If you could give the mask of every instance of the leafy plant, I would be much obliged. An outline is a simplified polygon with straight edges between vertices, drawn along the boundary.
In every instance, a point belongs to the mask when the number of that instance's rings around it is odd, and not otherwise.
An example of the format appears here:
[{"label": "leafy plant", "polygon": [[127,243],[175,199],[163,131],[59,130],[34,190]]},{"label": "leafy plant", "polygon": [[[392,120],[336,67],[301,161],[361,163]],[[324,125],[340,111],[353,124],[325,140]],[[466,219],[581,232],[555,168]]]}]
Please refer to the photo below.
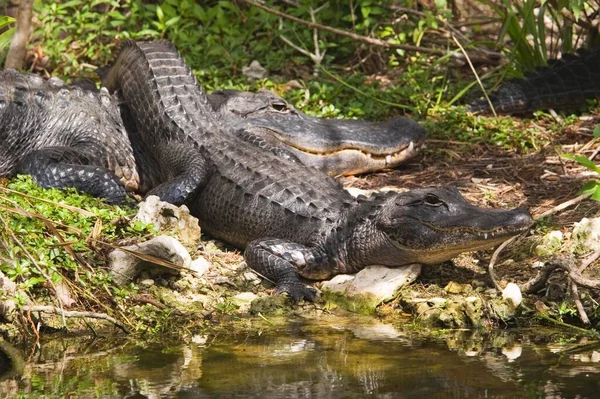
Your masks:
[{"label": "leafy plant", "polygon": [[[572,160],[592,171],[600,175],[600,167],[587,157],[581,155],[573,154],[563,154],[562,157],[566,159]],[[582,190],[582,194],[590,194],[592,199],[600,201],[600,180],[595,179],[588,182],[583,186]],[[594,129],[593,134],[596,139],[600,138],[600,124]]]},{"label": "leafy plant", "polygon": [[[15,32],[15,27],[10,27],[0,34],[0,52],[2,52],[9,44]],[[16,22],[14,18],[7,16],[0,16],[0,31],[6,28]]]}]

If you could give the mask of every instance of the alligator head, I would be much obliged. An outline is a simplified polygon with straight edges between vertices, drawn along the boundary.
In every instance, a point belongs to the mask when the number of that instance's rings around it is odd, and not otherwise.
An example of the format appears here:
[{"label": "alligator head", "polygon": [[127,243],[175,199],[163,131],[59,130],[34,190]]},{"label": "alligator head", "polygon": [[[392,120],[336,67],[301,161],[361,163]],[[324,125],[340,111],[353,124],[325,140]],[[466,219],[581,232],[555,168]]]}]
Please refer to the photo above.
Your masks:
[{"label": "alligator head", "polygon": [[378,123],[361,120],[327,119],[312,117],[297,110],[283,99],[268,91],[255,93],[226,90],[212,93],[209,97],[212,106],[239,129],[249,130],[258,135],[270,137],[272,142],[276,141],[290,151],[304,164],[318,168],[333,176],[360,173],[394,167],[416,155],[425,138],[425,129],[415,121],[400,117]]},{"label": "alligator head", "polygon": [[369,240],[367,244],[362,245],[362,253],[352,253],[352,244],[348,246],[350,258],[357,257],[362,258],[359,263],[378,264],[396,266],[415,263],[428,265],[441,263],[451,259],[460,253],[493,247],[507,239],[523,232],[532,225],[533,219],[527,210],[519,208],[511,210],[486,209],[475,206],[466,201],[456,188],[421,189],[400,193],[388,194],[373,201],[378,205],[376,210],[372,209],[369,214],[360,216],[362,220],[367,221],[371,225],[366,229],[374,233],[367,239],[363,231],[353,236],[356,241]]}]

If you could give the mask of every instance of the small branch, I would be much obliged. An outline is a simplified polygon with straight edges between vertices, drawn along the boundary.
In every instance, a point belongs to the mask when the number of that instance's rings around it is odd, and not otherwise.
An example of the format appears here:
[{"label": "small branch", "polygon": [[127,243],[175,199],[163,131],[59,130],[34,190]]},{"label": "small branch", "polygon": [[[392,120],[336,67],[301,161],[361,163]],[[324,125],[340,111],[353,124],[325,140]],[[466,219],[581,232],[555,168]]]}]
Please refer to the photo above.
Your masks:
[{"label": "small branch", "polygon": [[67,318],[91,318],[103,320],[107,321],[113,324],[127,334],[129,333],[125,327],[113,318],[107,315],[102,313],[98,313],[77,311],[65,311],[57,307],[51,306],[33,305],[35,306],[23,306],[22,310],[26,312],[37,312],[49,314],[57,314]]},{"label": "small branch", "polygon": [[502,292],[502,289],[498,283],[495,276],[494,269],[493,269],[499,255],[505,248],[521,235],[517,235],[505,241],[497,248],[493,254],[488,267],[488,273],[495,287],[498,292]]},{"label": "small branch", "polygon": [[353,33],[312,22],[309,22],[255,2],[250,0],[241,0],[246,3],[274,15],[317,29],[343,36],[349,37],[355,40],[369,44],[387,48],[397,48],[409,51],[420,52],[440,55],[444,55],[447,53],[441,50],[405,44],[397,44],[373,38],[363,36]]},{"label": "small branch", "polygon": [[583,335],[588,336],[597,337],[598,333],[594,331],[587,330],[555,319],[542,312],[536,312],[536,316],[551,323],[559,326],[577,331]]},{"label": "small branch", "polygon": [[463,54],[481,89],[485,97],[489,107],[493,113],[494,117],[497,117],[497,114],[493,105],[482,82],[469,57],[464,48],[457,39],[456,36],[452,35],[452,39],[457,45],[460,49]]},{"label": "small branch", "polygon": [[584,324],[589,325],[590,323],[589,317],[588,317],[583,305],[579,296],[577,284],[573,281],[571,281],[570,286],[571,291],[571,295],[573,299],[577,309],[580,319]]},{"label": "small branch", "polygon": [[534,219],[537,220],[556,213],[573,205],[577,204],[582,201],[591,197],[592,193],[586,193],[579,196],[563,203],[558,205],[555,207],[540,214],[535,216]]}]

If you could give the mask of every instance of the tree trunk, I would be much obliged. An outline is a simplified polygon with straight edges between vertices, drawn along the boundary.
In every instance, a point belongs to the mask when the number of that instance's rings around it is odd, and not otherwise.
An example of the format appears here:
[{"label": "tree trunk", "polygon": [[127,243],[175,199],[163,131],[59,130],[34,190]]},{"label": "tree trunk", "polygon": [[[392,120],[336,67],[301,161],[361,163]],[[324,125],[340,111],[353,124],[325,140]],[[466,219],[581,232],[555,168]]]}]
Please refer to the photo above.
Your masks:
[{"label": "tree trunk", "polygon": [[25,61],[26,50],[31,28],[32,12],[33,0],[21,0],[18,9],[17,15],[16,30],[11,42],[10,48],[7,55],[5,63],[5,67],[8,68],[23,69]]}]

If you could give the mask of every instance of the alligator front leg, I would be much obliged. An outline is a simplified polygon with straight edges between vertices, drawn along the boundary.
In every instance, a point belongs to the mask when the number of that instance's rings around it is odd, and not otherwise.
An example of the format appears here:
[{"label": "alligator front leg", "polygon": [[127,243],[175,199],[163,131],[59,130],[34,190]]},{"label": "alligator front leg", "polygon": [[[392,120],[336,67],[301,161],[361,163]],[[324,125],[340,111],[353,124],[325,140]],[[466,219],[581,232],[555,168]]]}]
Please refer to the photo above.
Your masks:
[{"label": "alligator front leg", "polygon": [[298,164],[302,164],[301,160],[291,151],[284,146],[281,141],[271,134],[265,131],[261,131],[260,129],[242,129],[235,132],[235,135],[239,138],[249,143],[266,151],[269,151],[281,158]]},{"label": "alligator front leg", "polygon": [[29,174],[43,188],[67,188],[72,187],[97,197],[104,198],[109,203],[113,204],[124,203],[130,195],[115,174],[104,167],[91,164],[90,156],[82,153],[71,147],[54,146],[31,152],[20,161],[16,168],[16,173]]},{"label": "alligator front leg", "polygon": [[204,150],[199,150],[180,143],[167,143],[160,154],[161,156],[159,163],[162,167],[165,182],[150,190],[147,195],[156,195],[162,200],[178,206],[181,205],[199,191],[206,183],[211,173],[213,166],[206,154]]},{"label": "alligator front leg", "polygon": [[262,238],[251,242],[247,247],[244,254],[248,266],[276,284],[276,293],[287,293],[296,304],[301,298],[311,301],[315,300],[316,291],[313,287],[308,287],[300,281],[298,275],[313,279],[324,279],[330,277],[332,273],[324,252],[282,239],[270,238]]}]

